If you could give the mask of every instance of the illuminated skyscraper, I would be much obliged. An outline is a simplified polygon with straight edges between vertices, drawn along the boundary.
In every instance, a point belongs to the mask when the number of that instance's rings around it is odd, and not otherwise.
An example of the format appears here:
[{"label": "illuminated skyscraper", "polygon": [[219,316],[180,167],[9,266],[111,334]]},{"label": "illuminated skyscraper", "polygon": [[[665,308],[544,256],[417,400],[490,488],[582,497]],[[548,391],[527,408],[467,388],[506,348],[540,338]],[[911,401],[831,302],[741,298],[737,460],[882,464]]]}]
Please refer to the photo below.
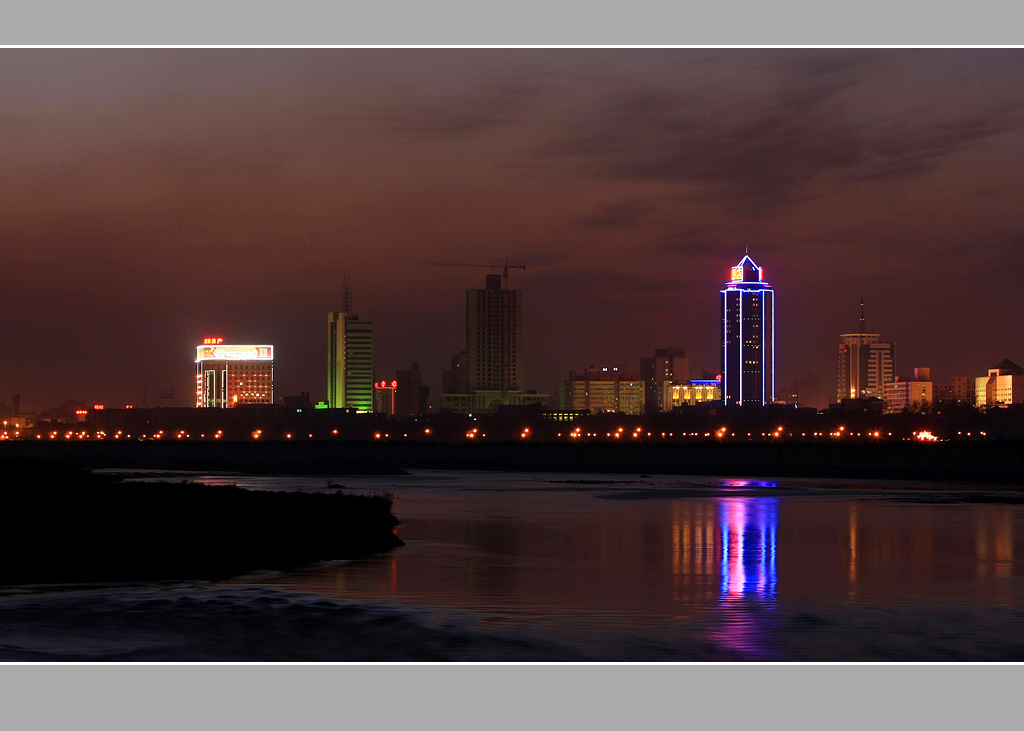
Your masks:
[{"label": "illuminated skyscraper", "polygon": [[875,398],[884,399],[886,384],[894,382],[894,343],[879,341],[880,334],[865,333],[864,303],[862,298],[858,333],[840,334],[841,342],[838,348],[837,402],[846,399]]},{"label": "illuminated skyscraper", "polygon": [[737,265],[732,267],[730,280],[721,292],[722,330],[722,396],[724,405],[766,405],[775,401],[774,292],[763,278],[763,268],[757,266],[747,255]]},{"label": "illuminated skyscraper", "polygon": [[228,408],[246,404],[273,404],[273,345],[225,345],[222,338],[206,338],[203,345],[197,346],[196,361],[196,408]]},{"label": "illuminated skyscraper", "polygon": [[342,311],[328,313],[328,395],[327,404],[329,408],[348,408],[363,412],[373,412],[373,374],[372,323],[361,320],[352,310],[351,288],[346,274],[342,295]]}]

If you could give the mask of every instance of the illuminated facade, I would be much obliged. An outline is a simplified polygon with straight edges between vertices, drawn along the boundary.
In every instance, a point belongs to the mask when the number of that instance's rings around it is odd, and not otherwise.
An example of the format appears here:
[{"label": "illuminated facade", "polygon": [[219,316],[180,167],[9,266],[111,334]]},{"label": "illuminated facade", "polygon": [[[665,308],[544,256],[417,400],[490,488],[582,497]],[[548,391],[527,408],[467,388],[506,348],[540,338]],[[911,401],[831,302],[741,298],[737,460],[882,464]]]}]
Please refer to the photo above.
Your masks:
[{"label": "illuminated facade", "polygon": [[661,399],[664,411],[669,411],[674,408],[686,405],[691,406],[705,403],[720,402],[722,398],[721,381],[714,379],[695,379],[684,384],[674,383],[664,383]]},{"label": "illuminated facade", "polygon": [[1003,406],[1024,402],[1024,369],[1009,359],[1005,359],[995,367],[989,369],[987,376],[978,377],[975,382],[976,404],[977,408],[983,408]]},{"label": "illuminated facade", "polygon": [[359,318],[353,311],[351,289],[346,274],[342,292],[342,311],[328,313],[328,388],[327,407],[335,409],[353,409],[359,412],[372,412],[374,408],[374,387],[372,333],[372,324]]},{"label": "illuminated facade", "polygon": [[354,409],[359,412],[369,412],[373,410],[373,393],[372,326],[370,322],[359,320],[356,314],[344,312],[328,313],[328,407]]},{"label": "illuminated facade", "polygon": [[929,368],[914,368],[914,379],[903,379],[897,378],[886,384],[884,389],[885,413],[919,412],[924,410],[935,401],[933,384]]},{"label": "illuminated facade", "polygon": [[766,405],[775,401],[774,291],[763,278],[763,268],[757,266],[747,255],[732,269],[730,281],[721,292],[722,330],[722,395],[724,405]]},{"label": "illuminated facade", "polygon": [[886,385],[894,381],[894,343],[879,341],[880,334],[865,333],[864,304],[862,299],[859,333],[840,334],[841,341],[838,351],[837,392],[837,403],[847,399],[879,398],[884,400]]},{"label": "illuminated facade", "polygon": [[247,404],[273,404],[273,345],[225,345],[222,338],[206,338],[203,345],[197,346],[196,357],[196,408],[229,408]]},{"label": "illuminated facade", "polygon": [[641,415],[644,410],[644,384],[637,375],[621,373],[617,367],[607,368],[590,367],[582,374],[570,373],[570,378],[562,383],[560,389],[560,409],[570,411],[598,413],[620,413],[628,415]]}]

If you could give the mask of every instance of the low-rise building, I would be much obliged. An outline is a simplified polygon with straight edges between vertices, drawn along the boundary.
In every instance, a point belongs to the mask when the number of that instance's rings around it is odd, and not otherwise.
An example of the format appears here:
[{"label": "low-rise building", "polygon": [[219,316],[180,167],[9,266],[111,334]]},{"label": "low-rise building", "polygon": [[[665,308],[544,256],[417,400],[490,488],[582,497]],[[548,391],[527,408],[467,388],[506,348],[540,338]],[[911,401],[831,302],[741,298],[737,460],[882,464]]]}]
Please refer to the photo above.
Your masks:
[{"label": "low-rise building", "polygon": [[472,393],[463,393],[441,394],[439,407],[441,411],[450,413],[467,415],[476,414],[496,414],[500,407],[536,407],[543,408],[548,405],[549,394],[536,392],[532,390],[507,392],[486,390],[479,390]]},{"label": "low-rise building", "polygon": [[974,406],[976,402],[975,391],[975,379],[967,376],[953,376],[947,381],[933,383],[933,395],[935,403]]},{"label": "low-rise building", "polygon": [[622,372],[619,367],[610,367],[598,368],[591,366],[581,373],[571,372],[568,380],[562,382],[560,389],[560,409],[572,411],[588,411],[592,413],[603,413],[608,412],[632,415],[641,415],[644,410],[644,384],[638,374],[630,374]]},{"label": "low-rise building", "polygon": [[931,379],[930,368],[915,368],[913,378],[901,378],[897,377],[894,381],[884,384],[884,391],[885,413],[900,413],[906,411],[924,411],[934,402],[933,383]]},{"label": "low-rise building", "polygon": [[975,387],[976,407],[981,408],[995,407],[1024,402],[1024,369],[1007,358],[988,370],[988,375],[975,378]]},{"label": "low-rise building", "polygon": [[721,381],[717,379],[694,379],[684,383],[664,383],[661,401],[666,411],[681,406],[694,406],[700,404],[722,401]]}]

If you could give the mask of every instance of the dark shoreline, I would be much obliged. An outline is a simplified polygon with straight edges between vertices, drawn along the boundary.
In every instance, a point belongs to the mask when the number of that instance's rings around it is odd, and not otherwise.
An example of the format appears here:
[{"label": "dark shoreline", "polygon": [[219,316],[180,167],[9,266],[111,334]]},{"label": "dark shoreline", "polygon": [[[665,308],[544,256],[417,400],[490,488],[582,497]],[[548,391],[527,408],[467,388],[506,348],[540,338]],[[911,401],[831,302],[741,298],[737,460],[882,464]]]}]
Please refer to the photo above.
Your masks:
[{"label": "dark shoreline", "polygon": [[390,495],[356,495],[330,489],[319,493],[252,491],[234,487],[182,482],[128,483],[49,460],[0,458],[0,471],[5,477],[0,499],[4,524],[0,537],[0,585],[152,581],[215,580],[259,570],[285,569],[320,561],[359,558],[405,545],[393,531],[399,522],[393,515]]},{"label": "dark shoreline", "polygon": [[503,442],[475,443],[329,441],[273,442],[106,442],[29,441],[0,443],[0,457],[48,459],[88,469],[223,471],[258,474],[399,475],[411,469],[430,469],[639,474],[707,475],[756,478],[815,478],[882,479],[976,483],[1017,486],[1024,484],[1024,442],[862,443],[849,444],[802,442],[782,443],[707,443],[681,444],[645,443],[630,444],[608,443]]}]

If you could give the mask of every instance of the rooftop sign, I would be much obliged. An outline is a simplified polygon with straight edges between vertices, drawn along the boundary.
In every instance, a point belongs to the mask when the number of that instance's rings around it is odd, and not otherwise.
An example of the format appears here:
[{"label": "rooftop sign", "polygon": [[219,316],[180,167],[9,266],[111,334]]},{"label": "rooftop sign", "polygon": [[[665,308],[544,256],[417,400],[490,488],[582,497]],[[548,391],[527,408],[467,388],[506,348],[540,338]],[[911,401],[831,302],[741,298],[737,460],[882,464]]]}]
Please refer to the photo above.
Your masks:
[{"label": "rooftop sign", "polygon": [[197,346],[197,353],[196,362],[208,360],[221,361],[225,360],[238,361],[273,361],[273,345],[206,345]]}]

